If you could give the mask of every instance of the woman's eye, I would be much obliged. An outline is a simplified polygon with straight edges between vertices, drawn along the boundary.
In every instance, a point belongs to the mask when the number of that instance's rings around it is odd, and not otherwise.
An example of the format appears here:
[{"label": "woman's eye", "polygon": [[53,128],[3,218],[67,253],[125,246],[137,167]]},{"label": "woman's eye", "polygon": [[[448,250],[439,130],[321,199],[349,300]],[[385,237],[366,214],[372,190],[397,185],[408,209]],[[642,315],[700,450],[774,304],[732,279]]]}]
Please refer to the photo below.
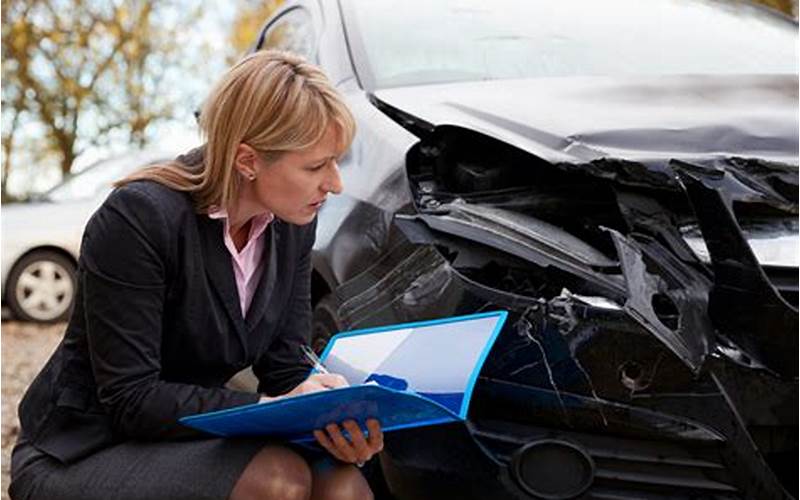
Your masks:
[{"label": "woman's eye", "polygon": [[310,169],[312,171],[317,171],[324,167],[326,163],[324,162],[319,164],[311,166]]}]

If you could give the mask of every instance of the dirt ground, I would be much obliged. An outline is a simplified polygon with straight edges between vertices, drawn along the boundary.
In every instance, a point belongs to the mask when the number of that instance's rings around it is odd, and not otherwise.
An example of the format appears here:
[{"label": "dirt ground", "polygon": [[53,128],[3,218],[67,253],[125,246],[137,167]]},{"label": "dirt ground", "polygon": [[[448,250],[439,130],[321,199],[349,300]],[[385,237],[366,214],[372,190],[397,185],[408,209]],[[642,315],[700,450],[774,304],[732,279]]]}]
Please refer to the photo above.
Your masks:
[{"label": "dirt ground", "polygon": [[62,337],[65,325],[59,324],[44,326],[28,323],[2,321],[2,475],[0,481],[2,492],[2,500],[8,500],[7,490],[9,481],[10,457],[11,450],[16,440],[19,429],[16,409],[24,391],[49,357]]}]

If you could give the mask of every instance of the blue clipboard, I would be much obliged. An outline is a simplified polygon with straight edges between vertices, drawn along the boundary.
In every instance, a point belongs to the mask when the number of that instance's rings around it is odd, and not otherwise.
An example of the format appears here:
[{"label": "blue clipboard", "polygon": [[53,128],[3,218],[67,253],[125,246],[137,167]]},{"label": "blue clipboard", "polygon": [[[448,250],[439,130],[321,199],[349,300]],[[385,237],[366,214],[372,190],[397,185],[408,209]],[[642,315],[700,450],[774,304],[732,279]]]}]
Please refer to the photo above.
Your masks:
[{"label": "blue clipboard", "polygon": [[220,436],[267,436],[299,442],[313,441],[312,431],[330,423],[353,419],[363,424],[369,417],[378,419],[384,432],[400,429],[466,420],[472,391],[481,368],[507,317],[507,311],[491,312],[344,332],[334,335],[320,358],[332,373],[341,373],[352,386],[279,399],[268,403],[254,404],[184,417],[179,422],[196,429]]}]

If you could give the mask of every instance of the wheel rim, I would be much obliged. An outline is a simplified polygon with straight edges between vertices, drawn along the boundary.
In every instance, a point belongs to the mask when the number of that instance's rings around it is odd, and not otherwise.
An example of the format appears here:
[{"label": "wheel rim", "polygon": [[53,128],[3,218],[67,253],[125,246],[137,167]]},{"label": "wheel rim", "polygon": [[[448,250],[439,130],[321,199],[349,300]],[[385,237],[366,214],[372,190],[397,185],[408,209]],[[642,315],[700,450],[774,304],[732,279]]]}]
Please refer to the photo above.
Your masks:
[{"label": "wheel rim", "polygon": [[23,312],[33,319],[43,321],[55,319],[62,315],[70,306],[73,295],[73,284],[71,275],[65,267],[53,261],[38,261],[30,264],[23,269],[17,281],[15,288],[15,296],[17,304]]}]

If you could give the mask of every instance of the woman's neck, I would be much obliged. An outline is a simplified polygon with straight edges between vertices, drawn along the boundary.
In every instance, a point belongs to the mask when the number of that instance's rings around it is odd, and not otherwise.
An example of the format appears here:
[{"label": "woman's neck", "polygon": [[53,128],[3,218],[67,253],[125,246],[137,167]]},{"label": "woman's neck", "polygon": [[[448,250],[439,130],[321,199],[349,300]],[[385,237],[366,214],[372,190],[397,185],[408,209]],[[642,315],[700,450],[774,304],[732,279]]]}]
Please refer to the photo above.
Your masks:
[{"label": "woman's neck", "polygon": [[263,208],[259,207],[250,201],[248,186],[240,191],[237,201],[236,200],[227,207],[229,233],[236,247],[239,251],[243,248],[246,243],[250,230],[252,217],[264,212]]},{"label": "woman's neck", "polygon": [[239,253],[246,246],[250,232],[252,218],[246,220],[243,224],[236,226],[229,224],[229,233],[236,249]]}]

